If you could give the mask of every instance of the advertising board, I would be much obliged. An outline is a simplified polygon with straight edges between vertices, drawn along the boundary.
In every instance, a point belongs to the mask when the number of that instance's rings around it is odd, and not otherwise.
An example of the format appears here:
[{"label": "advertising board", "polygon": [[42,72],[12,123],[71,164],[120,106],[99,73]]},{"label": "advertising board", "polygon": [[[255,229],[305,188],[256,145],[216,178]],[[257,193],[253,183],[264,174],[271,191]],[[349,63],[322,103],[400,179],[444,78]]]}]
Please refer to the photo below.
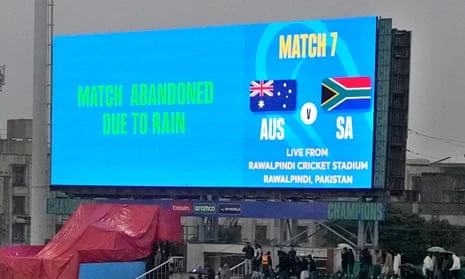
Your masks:
[{"label": "advertising board", "polygon": [[237,201],[233,203],[229,201],[214,202],[210,201],[186,201],[147,199],[130,200],[110,199],[99,199],[95,200],[77,199],[49,198],[47,201],[47,214],[56,215],[71,215],[80,204],[94,203],[101,204],[133,204],[156,205],[167,208],[184,216],[205,216],[228,217],[233,216],[241,218],[261,218],[320,220],[328,220],[332,221],[341,220],[352,221],[356,220],[371,221],[380,221],[386,219],[387,211],[385,205],[377,202],[371,203],[349,202],[281,202],[259,201]]},{"label": "advertising board", "polygon": [[51,186],[169,187],[289,189],[371,189],[372,175],[376,41],[377,17],[356,18],[283,22],[168,30],[144,31],[120,33],[54,36],[53,41],[53,69],[51,171]]}]

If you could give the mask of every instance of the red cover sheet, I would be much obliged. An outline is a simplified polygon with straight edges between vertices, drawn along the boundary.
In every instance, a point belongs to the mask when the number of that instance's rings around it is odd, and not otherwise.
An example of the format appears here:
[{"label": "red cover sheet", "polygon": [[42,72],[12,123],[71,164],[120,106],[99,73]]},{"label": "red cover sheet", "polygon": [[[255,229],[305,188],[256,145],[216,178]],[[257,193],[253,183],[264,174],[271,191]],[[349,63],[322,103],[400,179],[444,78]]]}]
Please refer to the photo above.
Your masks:
[{"label": "red cover sheet", "polygon": [[96,204],[86,204],[79,207],[60,231],[45,247],[30,246],[29,248],[21,247],[8,247],[0,250],[0,278],[11,279],[68,279],[79,278],[79,263],[116,262],[140,260],[150,255],[153,242],[158,240],[178,242],[181,240],[181,233],[180,216],[170,210],[156,206],[134,205]]}]

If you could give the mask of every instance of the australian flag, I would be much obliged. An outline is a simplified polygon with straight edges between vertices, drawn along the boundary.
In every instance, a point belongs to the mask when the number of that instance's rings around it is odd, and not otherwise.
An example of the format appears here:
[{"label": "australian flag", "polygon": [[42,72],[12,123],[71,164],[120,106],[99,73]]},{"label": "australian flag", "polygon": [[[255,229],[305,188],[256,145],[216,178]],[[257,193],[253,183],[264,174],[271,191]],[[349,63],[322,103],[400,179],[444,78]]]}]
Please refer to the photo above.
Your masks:
[{"label": "australian flag", "polygon": [[296,80],[255,80],[250,83],[249,91],[250,103],[250,110],[253,112],[269,112],[292,111],[296,110],[297,84]]}]

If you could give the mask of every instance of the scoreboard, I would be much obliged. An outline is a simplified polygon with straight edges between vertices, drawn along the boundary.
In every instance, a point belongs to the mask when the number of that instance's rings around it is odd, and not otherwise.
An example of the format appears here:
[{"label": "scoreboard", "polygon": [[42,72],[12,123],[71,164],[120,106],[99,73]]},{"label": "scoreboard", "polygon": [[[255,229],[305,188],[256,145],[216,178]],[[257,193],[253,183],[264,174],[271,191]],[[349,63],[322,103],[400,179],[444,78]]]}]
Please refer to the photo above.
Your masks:
[{"label": "scoreboard", "polygon": [[156,30],[120,33],[54,36],[53,41],[53,55],[51,177],[51,186],[168,187],[292,189],[372,189],[376,37],[377,17],[360,17],[341,19],[297,21],[166,30]]}]

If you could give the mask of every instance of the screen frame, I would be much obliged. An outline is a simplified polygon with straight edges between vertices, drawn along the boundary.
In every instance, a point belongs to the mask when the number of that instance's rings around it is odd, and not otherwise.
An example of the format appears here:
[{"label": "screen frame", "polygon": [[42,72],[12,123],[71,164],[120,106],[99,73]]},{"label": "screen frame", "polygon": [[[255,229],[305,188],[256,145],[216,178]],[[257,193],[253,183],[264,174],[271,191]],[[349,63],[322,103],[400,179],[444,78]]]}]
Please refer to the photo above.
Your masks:
[{"label": "screen frame", "polygon": [[[252,196],[256,195],[261,196],[291,197],[300,198],[303,192],[308,195],[315,195],[319,194],[328,195],[333,195],[330,193],[339,193],[338,196],[344,192],[343,196],[378,195],[385,189],[375,187],[374,182],[374,174],[375,170],[374,166],[376,155],[375,145],[376,143],[376,119],[377,109],[376,102],[377,96],[376,91],[378,83],[377,77],[378,69],[378,43],[379,29],[378,31],[379,20],[378,16],[366,15],[368,16],[348,17],[342,17],[315,19],[306,19],[278,22],[288,22],[312,20],[333,20],[365,18],[376,18],[375,33],[375,51],[373,91],[373,127],[371,169],[371,187],[333,188],[320,188],[316,187],[308,188],[287,188],[283,187],[269,188],[243,185],[239,187],[235,186],[211,186],[207,187],[201,186],[165,186],[161,185],[145,186],[117,185],[90,185],[60,184],[52,184],[53,171],[52,164],[53,157],[52,153],[53,137],[53,78],[54,74],[53,65],[54,50],[53,43],[54,34],[52,37],[50,63],[51,61],[50,90],[50,121],[49,129],[50,146],[49,156],[50,190],[73,194],[77,196],[93,196],[97,195],[104,196],[124,197],[139,196],[145,197],[165,195],[171,197],[178,195],[185,196],[212,195],[210,194],[219,195],[234,196],[239,195]],[[236,26],[256,24],[267,24],[276,23],[273,21],[242,24],[230,24],[176,28],[140,30],[121,32],[97,33],[92,33],[92,35],[127,33],[150,31],[193,29],[199,28],[218,27]],[[58,36],[69,36],[90,35],[88,34],[77,34],[73,35],[56,35]],[[113,191],[117,193],[108,193]]]}]

